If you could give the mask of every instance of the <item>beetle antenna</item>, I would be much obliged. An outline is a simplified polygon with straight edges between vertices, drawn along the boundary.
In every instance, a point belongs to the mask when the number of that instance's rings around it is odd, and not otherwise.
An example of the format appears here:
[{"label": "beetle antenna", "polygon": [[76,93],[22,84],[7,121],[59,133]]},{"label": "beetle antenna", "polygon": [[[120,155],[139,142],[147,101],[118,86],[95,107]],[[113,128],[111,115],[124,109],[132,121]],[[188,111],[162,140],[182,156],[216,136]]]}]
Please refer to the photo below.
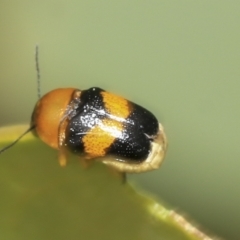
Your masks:
[{"label": "beetle antenna", "polygon": [[5,147],[1,149],[0,150],[0,155],[2,153],[13,146],[25,135],[33,129],[36,127],[34,125],[29,128],[22,134],[13,142]]},{"label": "beetle antenna", "polygon": [[[40,76],[39,59],[39,47],[40,46],[36,45],[35,50],[35,61],[36,65],[37,79],[37,87],[38,97],[40,100],[41,95],[40,88]],[[32,125],[14,141],[8,145],[1,149],[0,150],[0,154],[2,153],[13,146],[24,136],[36,127],[35,125]]]},{"label": "beetle antenna", "polygon": [[39,60],[39,48],[38,44],[36,44],[35,51],[35,61],[36,65],[37,79],[37,89],[38,97],[40,100],[41,96],[41,92],[40,79],[40,75]]}]

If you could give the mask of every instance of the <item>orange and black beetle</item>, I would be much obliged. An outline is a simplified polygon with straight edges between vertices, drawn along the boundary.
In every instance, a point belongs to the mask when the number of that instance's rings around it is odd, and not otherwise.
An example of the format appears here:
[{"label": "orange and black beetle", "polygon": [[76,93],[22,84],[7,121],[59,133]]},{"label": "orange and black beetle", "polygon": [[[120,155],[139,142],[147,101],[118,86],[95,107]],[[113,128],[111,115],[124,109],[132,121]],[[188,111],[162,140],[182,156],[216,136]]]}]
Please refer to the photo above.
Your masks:
[{"label": "orange and black beetle", "polygon": [[86,90],[81,90],[73,88],[66,88],[53,90],[40,98],[40,74],[38,60],[38,46],[37,44],[35,54],[38,85],[38,91],[39,99],[33,112],[30,128],[11,144],[0,150],[0,154],[14,145],[28,132],[32,131],[44,142],[51,147],[59,150],[59,160],[61,165],[66,165],[66,153],[68,150],[87,159],[97,159],[117,170],[121,172],[141,172],[153,170],[158,168],[162,162],[166,152],[167,144],[166,136],[163,128],[154,115],[144,108],[136,104],[121,97],[103,90],[97,87],[93,87]]},{"label": "orange and black beetle", "polygon": [[115,95],[97,87],[93,87],[86,90],[81,90],[73,88],[66,88],[53,90],[42,97],[37,103],[33,112],[31,125],[39,138],[48,145],[59,150],[62,156],[61,165],[65,164],[64,153],[68,150],[87,159],[97,159],[121,172],[142,172],[157,169],[163,160],[166,150],[167,142],[163,127],[152,113],[140,106],[119,96]]}]

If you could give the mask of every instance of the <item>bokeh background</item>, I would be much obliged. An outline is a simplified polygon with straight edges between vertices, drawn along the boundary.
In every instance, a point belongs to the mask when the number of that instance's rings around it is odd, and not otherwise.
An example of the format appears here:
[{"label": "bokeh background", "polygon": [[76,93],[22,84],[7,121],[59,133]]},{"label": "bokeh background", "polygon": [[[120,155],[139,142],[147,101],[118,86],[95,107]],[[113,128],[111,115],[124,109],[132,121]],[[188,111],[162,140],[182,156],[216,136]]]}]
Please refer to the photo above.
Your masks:
[{"label": "bokeh background", "polygon": [[154,112],[165,127],[169,142],[169,147],[166,159],[160,170],[142,174],[131,175],[129,178],[141,187],[162,199],[179,211],[187,214],[212,232],[226,239],[240,239],[239,223],[240,219],[240,146],[239,108],[240,104],[240,1],[203,0],[199,1],[124,0],[120,1],[74,0],[62,0],[38,1],[30,0],[14,1],[0,0],[0,126],[29,122],[34,105],[37,100],[36,77],[34,54],[35,45],[39,43],[40,49],[41,89],[43,94],[54,88],[70,86],[82,89],[97,86],[124,96]]}]

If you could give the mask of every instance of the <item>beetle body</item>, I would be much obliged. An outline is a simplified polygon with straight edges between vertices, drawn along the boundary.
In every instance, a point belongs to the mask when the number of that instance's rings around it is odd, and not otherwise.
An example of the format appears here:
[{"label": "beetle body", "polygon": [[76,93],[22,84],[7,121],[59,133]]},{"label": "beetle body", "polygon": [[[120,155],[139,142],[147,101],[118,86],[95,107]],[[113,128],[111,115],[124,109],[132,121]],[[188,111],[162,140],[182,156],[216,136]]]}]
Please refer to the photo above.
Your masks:
[{"label": "beetle body", "polygon": [[142,172],[152,170],[158,168],[164,157],[167,145],[166,137],[162,126],[153,114],[144,108],[128,100],[99,88],[95,87],[86,90],[82,90],[71,88],[57,89],[50,92],[43,96],[36,104],[32,117],[32,123],[35,127],[34,130],[41,140],[50,146],[62,152],[68,150],[87,159],[97,159],[114,168],[122,172]]}]

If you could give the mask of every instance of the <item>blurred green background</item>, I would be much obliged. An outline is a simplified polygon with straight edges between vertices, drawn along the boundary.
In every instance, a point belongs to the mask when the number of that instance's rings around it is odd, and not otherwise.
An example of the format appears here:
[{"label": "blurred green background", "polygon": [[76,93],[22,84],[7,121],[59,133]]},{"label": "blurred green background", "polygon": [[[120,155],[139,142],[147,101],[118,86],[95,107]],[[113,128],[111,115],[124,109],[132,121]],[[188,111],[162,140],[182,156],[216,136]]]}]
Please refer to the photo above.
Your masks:
[{"label": "blurred green background", "polygon": [[240,129],[239,125],[240,113],[240,66],[240,1],[189,1],[132,0],[114,1],[81,0],[17,1],[6,1],[0,0],[0,29],[1,33],[0,44],[0,126],[28,122],[37,99],[34,54],[35,45],[39,43],[42,94],[54,88],[70,86],[82,89],[97,86],[124,96],[154,112],[165,127],[170,142],[166,160],[159,170],[143,174],[131,175],[130,179],[168,203],[181,212],[185,212],[202,225],[219,235],[228,239],[239,239],[240,203],[239,171],[240,167]]}]

